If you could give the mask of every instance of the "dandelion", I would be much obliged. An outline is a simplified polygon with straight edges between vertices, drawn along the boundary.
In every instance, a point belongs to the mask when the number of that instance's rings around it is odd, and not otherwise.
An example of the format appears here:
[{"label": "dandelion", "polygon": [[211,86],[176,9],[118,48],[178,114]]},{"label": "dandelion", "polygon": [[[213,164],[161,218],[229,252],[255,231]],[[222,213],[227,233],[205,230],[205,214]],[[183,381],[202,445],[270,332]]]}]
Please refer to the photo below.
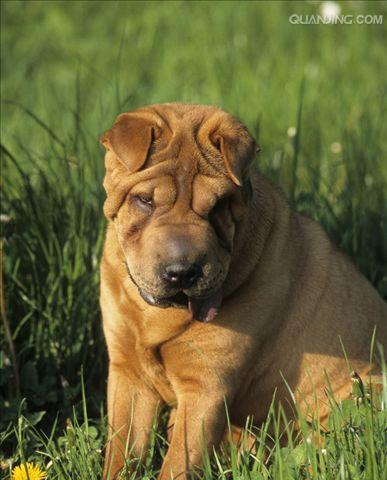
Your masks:
[{"label": "dandelion", "polygon": [[31,463],[27,462],[26,463],[18,466],[13,469],[11,480],[44,480],[48,474],[39,468],[40,467]]}]

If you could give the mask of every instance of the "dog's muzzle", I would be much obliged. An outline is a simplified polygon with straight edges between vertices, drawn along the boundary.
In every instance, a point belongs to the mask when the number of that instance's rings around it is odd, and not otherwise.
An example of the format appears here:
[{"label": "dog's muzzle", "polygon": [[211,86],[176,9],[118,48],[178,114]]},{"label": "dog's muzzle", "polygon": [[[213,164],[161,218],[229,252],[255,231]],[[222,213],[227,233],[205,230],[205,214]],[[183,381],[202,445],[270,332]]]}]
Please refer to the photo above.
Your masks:
[{"label": "dog's muzzle", "polygon": [[188,309],[192,316],[192,319],[206,323],[212,321],[218,313],[222,300],[222,294],[221,289],[218,290],[213,294],[205,298],[198,298],[190,297],[181,291],[170,297],[159,298],[152,295],[137,287],[142,298],[150,305],[165,308],[170,307]]}]

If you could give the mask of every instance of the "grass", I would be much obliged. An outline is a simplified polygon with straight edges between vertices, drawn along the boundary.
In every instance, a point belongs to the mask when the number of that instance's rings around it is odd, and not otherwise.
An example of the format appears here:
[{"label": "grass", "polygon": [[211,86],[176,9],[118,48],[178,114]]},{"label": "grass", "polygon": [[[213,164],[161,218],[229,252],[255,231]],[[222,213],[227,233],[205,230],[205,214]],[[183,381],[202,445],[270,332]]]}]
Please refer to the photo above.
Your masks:
[{"label": "grass", "polygon": [[[266,422],[258,429],[253,428],[250,423],[246,422],[246,431],[254,442],[248,448],[240,449],[231,441],[223,443],[211,458],[206,454],[203,469],[194,473],[194,478],[227,480],[232,479],[335,479],[386,479],[387,470],[386,441],[387,416],[386,411],[387,389],[385,384],[381,394],[370,398],[354,390],[353,398],[338,404],[330,394],[329,399],[333,406],[328,426],[321,426],[318,420],[299,416],[299,430],[295,433],[294,424],[287,421],[282,410],[271,407]],[[82,401],[83,413],[81,420],[74,411],[72,419],[67,421],[66,430],[58,433],[56,422],[48,435],[34,427],[34,422],[20,415],[13,431],[4,434],[14,436],[17,441],[17,454],[23,462],[32,442],[36,451],[28,458],[45,464],[51,479],[100,479],[102,474],[101,453],[104,447],[104,436],[100,431],[104,424],[103,416],[99,421],[88,419],[85,393],[83,389]],[[156,421],[151,436],[151,447],[144,462],[140,463],[134,458],[128,462],[127,478],[156,479],[167,448],[165,433],[166,416],[164,411],[161,428]],[[284,436],[288,446],[283,446]]]},{"label": "grass", "polygon": [[[16,358],[16,367],[2,323],[0,369],[0,416],[2,474],[26,459],[47,467],[50,479],[100,478],[101,454],[106,442],[104,399],[107,360],[101,331],[98,301],[98,266],[105,224],[102,214],[103,152],[97,137],[112,124],[117,114],[145,104],[177,100],[216,104],[242,118],[263,148],[257,166],[264,174],[281,185],[296,208],[322,222],[334,242],[344,250],[387,300],[387,135],[385,122],[387,85],[384,73],[387,69],[385,50],[387,9],[385,2],[342,2],[344,14],[384,14],[384,25],[292,25],[287,21],[291,13],[318,14],[319,2],[81,2],[3,1],[2,7],[2,213],[3,297],[2,314],[8,317]],[[309,442],[305,421],[298,437],[282,448],[277,439],[267,441],[264,431],[258,432],[258,455],[237,454],[231,445],[204,466],[204,478],[273,479],[302,478],[377,479],[386,476],[386,387],[381,397],[362,404],[333,405],[330,430],[321,446]],[[162,425],[153,435],[153,448],[142,471],[143,478],[154,478],[165,450]],[[267,422],[275,426],[279,413],[271,411]]]}]

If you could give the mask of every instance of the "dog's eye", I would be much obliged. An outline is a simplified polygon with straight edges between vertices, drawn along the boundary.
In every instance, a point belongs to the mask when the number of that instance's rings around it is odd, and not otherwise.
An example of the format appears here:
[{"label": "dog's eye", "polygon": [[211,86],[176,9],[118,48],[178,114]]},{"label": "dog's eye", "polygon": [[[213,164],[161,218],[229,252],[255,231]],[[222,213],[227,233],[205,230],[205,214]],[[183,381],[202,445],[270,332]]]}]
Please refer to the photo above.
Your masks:
[{"label": "dog's eye", "polygon": [[138,205],[143,208],[147,208],[148,210],[153,208],[153,200],[151,197],[143,195],[137,195],[133,197],[132,197],[134,202]]},{"label": "dog's eye", "polygon": [[221,246],[229,252],[231,252],[232,248],[232,241],[230,237],[230,233],[232,230],[233,225],[231,217],[229,208],[231,199],[230,197],[223,197],[218,200],[212,209],[209,214],[209,220],[217,236]]},{"label": "dog's eye", "polygon": [[210,217],[215,215],[221,212],[227,208],[229,208],[228,207],[230,203],[230,197],[222,197],[224,198],[219,198],[213,207],[210,212]]}]

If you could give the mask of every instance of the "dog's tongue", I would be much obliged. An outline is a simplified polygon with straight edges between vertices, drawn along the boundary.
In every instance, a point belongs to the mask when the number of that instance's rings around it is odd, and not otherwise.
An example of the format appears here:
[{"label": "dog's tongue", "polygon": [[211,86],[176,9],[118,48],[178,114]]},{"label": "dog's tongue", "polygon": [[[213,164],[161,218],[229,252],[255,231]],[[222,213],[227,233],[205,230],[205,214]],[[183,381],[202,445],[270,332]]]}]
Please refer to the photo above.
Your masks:
[{"label": "dog's tongue", "polygon": [[188,298],[188,307],[193,319],[196,320],[207,323],[213,320],[217,314],[222,301],[222,294],[220,289],[211,296],[207,298]]}]

